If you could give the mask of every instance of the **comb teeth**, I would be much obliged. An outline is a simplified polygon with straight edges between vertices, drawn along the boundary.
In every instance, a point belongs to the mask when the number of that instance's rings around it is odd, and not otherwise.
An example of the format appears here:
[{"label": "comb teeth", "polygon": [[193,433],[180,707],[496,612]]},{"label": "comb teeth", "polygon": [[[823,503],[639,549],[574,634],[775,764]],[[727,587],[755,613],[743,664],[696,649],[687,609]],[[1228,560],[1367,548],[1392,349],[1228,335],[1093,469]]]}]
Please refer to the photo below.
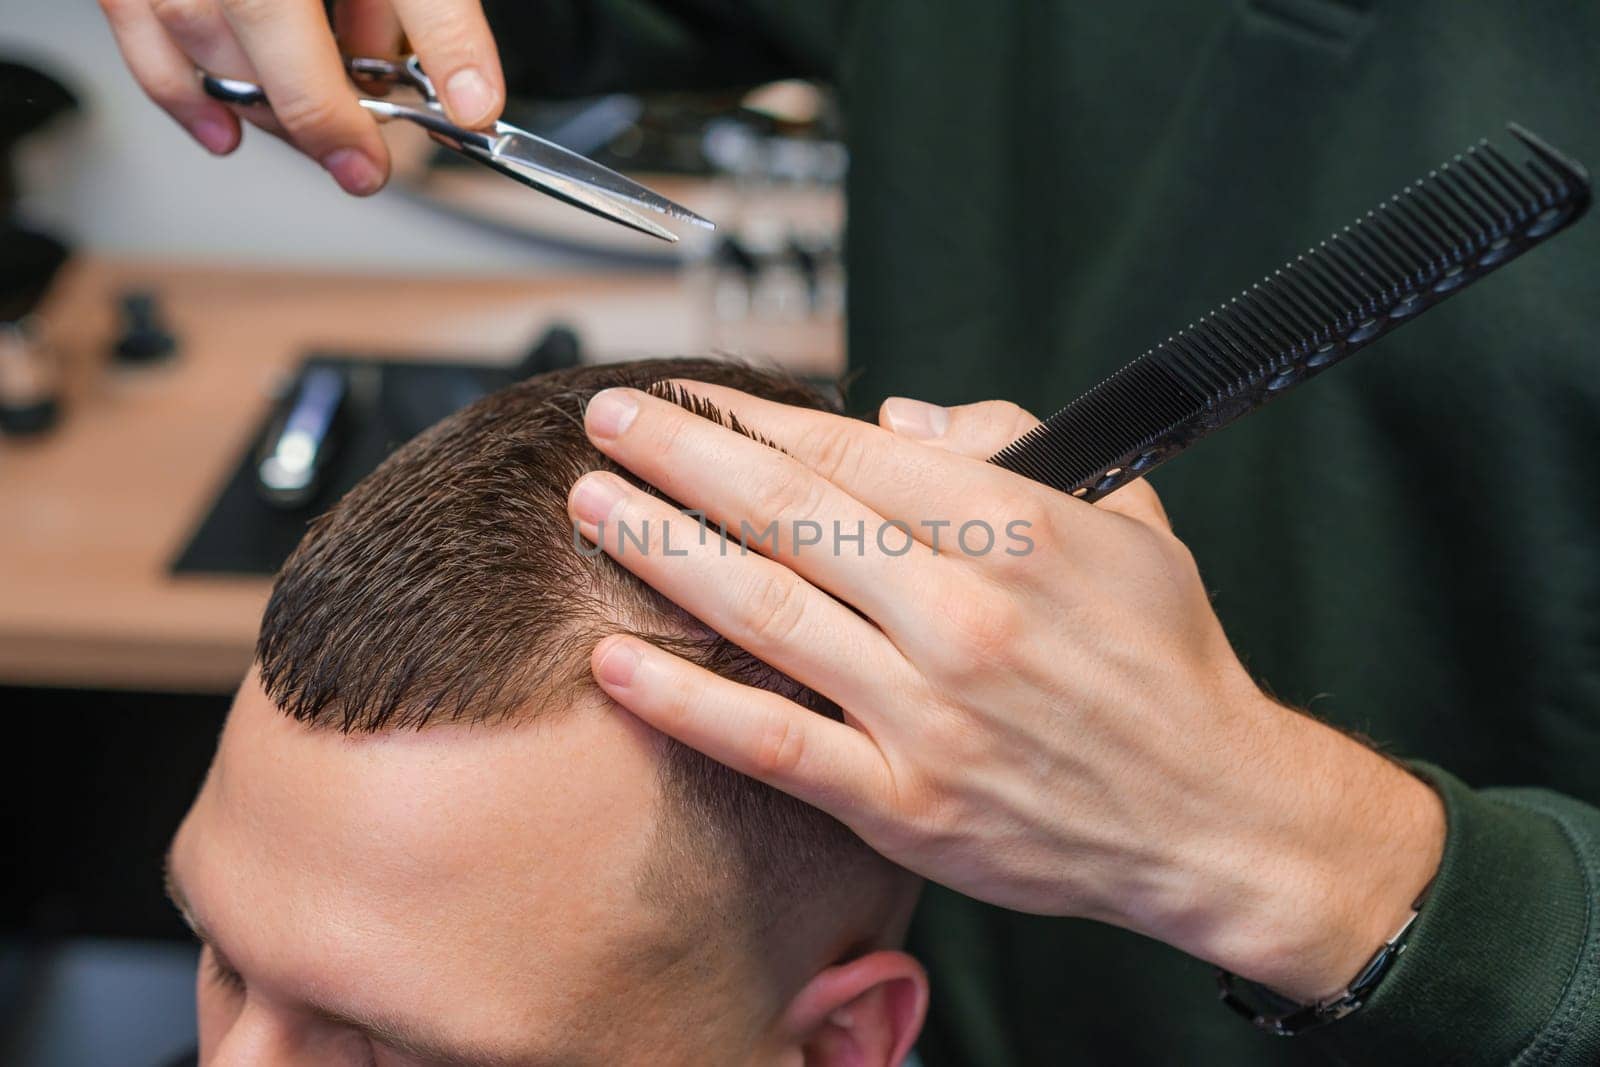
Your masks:
[{"label": "comb teeth", "polygon": [[1486,140],[1474,145],[1294,260],[1125,366],[992,458],[995,464],[1084,499],[1096,500],[1287,389],[1319,373],[1577,220],[1590,204],[1587,170],[1514,122],[1507,129],[1527,152],[1519,167]]}]

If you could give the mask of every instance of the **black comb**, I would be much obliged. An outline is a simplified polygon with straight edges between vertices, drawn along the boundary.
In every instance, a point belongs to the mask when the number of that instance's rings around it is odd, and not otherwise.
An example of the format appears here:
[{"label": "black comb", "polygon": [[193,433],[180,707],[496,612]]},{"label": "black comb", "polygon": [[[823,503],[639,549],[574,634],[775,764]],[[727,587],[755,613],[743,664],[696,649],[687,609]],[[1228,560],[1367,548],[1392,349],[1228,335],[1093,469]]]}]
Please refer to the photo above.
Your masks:
[{"label": "black comb", "polygon": [[1330,367],[1569,225],[1583,214],[1591,201],[1587,170],[1515,123],[1507,128],[1527,153],[1518,167],[1485,139],[1219,308],[1137,358],[992,457],[992,463],[1085,500],[1096,500],[1180,453],[1190,445]]}]

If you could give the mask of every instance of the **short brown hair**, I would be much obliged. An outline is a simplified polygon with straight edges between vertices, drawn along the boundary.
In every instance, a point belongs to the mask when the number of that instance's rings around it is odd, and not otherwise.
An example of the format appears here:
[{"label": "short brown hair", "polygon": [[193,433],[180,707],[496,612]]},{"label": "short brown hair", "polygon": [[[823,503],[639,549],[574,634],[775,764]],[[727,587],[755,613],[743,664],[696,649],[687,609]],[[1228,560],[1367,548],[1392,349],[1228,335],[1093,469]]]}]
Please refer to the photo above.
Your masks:
[{"label": "short brown hair", "polygon": [[[592,394],[615,385],[647,389],[673,377],[708,381],[785,403],[837,411],[840,399],[791,377],[725,361],[672,358],[557,371],[504,389],[449,417],[397,451],[314,524],[276,579],[256,648],[263,689],[281,711],[310,726],[358,732],[516,719],[567,703],[592,682],[587,661],[595,643],[608,633],[631,632],[739,682],[782,692],[821,714],[839,717],[839,709],[709,630],[604,556],[579,553],[565,506],[569,488],[585,471],[609,470],[640,484],[591,446],[583,430],[583,409]],[[842,879],[863,860],[875,859],[855,836],[828,816],[673,743],[662,763],[662,782],[695,843],[715,842],[724,848],[708,870],[736,863],[738,889],[762,912],[774,915],[795,892],[814,892],[820,878]]]}]

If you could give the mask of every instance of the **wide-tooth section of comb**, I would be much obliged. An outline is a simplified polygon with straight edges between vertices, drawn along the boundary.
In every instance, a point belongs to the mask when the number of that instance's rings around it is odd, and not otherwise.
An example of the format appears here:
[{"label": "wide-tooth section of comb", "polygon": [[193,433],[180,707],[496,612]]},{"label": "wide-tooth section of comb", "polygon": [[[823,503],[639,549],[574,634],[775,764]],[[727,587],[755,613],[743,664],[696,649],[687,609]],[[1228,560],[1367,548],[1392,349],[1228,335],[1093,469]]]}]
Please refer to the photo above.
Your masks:
[{"label": "wide-tooth section of comb", "polygon": [[1518,163],[1484,140],[1125,366],[993,457],[990,462],[1081,498],[1095,500],[1166,461],[1200,438],[1332,366],[1575,221],[1589,207],[1591,183],[1584,168],[1515,123],[1507,129],[1524,149]]}]

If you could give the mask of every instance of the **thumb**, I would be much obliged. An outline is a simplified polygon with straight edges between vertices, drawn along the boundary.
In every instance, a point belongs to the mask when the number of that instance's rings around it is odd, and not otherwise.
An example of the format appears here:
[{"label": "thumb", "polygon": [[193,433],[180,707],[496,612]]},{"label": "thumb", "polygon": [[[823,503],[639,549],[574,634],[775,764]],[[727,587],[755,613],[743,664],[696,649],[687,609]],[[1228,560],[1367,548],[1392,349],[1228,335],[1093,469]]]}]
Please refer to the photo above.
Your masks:
[{"label": "thumb", "polygon": [[1118,513],[1141,522],[1156,529],[1171,531],[1171,522],[1155,490],[1145,478],[1141,477],[1130,481],[1096,502],[1096,506],[1104,510]]},{"label": "thumb", "polygon": [[[884,401],[879,414],[880,425],[894,433],[968,457],[986,460],[1042,421],[1013,402],[993,401],[950,407],[942,407],[914,399],[894,397]],[[1170,521],[1154,489],[1141,477],[1124,485],[1096,504],[1104,510],[1115,512],[1159,529],[1170,529]]]},{"label": "thumb", "polygon": [[976,459],[987,459],[1038,424],[1040,420],[1014,403],[1003,401],[992,401],[949,407],[942,407],[914,399],[894,397],[885,401],[880,409],[879,424],[897,435],[917,440],[922,443]]}]

